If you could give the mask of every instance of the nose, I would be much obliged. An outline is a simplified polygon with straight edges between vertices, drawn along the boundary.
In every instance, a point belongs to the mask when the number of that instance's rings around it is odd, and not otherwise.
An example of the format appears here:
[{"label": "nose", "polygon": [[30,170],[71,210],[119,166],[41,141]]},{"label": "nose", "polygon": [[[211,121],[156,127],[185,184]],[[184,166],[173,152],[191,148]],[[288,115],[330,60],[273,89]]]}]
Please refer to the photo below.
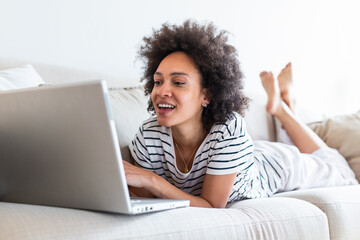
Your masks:
[{"label": "nose", "polygon": [[169,83],[166,82],[168,81],[164,81],[159,87],[157,93],[158,96],[163,97],[171,97],[172,95],[172,91],[171,87]]}]

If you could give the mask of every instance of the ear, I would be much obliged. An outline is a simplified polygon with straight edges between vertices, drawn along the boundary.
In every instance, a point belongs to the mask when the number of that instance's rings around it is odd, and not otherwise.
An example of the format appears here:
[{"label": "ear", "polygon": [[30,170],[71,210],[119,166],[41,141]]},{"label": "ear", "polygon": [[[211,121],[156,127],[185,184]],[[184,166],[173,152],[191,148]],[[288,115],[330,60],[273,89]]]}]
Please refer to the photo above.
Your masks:
[{"label": "ear", "polygon": [[208,90],[205,88],[202,89],[203,98],[203,102],[206,102],[208,105],[211,101],[208,95]]}]

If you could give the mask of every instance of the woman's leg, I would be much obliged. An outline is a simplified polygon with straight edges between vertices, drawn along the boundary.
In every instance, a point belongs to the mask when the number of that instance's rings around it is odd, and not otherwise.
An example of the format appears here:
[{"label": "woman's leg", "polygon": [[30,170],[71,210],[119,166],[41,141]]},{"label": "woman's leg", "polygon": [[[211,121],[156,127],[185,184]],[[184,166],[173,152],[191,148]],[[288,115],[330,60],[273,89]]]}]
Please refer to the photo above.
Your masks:
[{"label": "woman's leg", "polygon": [[[280,156],[281,161],[284,165],[285,185],[277,190],[283,191],[319,187],[326,187],[356,184],[358,183],[353,172],[350,168],[345,159],[341,156],[337,150],[329,148],[307,125],[303,123],[295,113],[295,102],[292,90],[292,79],[291,64],[288,64],[280,73],[278,79],[275,80],[271,72],[262,72],[260,75],[262,82],[268,96],[267,111],[275,116],[279,121],[298,149],[285,147],[285,145],[273,144],[268,149],[269,153],[277,150],[277,156]],[[270,144],[263,141],[263,145]],[[262,146],[261,149],[266,149],[266,146]],[[313,153],[311,154],[300,154],[302,153]]]},{"label": "woman's leg", "polygon": [[[296,105],[293,88],[294,89],[293,83],[292,68],[292,64],[288,63],[281,71],[277,77],[279,85],[280,95],[282,99],[289,107],[294,113],[296,113],[296,109],[295,108]],[[276,134],[277,141],[283,143],[290,145],[295,145],[286,131],[282,126],[281,122],[276,118],[274,118],[275,122]]]},{"label": "woman's leg", "polygon": [[[291,91],[285,91],[289,89],[284,88],[284,84],[282,84],[282,90],[288,104],[282,99],[278,80],[274,78],[273,73],[264,71],[260,75],[261,81],[262,79],[262,84],[268,96],[268,102],[266,108],[268,112],[276,117],[281,123],[294,143],[297,147],[302,153],[312,153],[320,148],[328,146],[306,125],[306,124],[302,122],[290,107],[294,107],[293,104],[294,103],[291,95]],[[284,83],[286,79],[289,80],[289,78],[284,77],[281,82]],[[287,76],[291,76],[291,67],[290,72]]]},{"label": "woman's leg", "polygon": [[293,88],[292,68],[292,65],[290,61],[281,71],[277,77],[279,85],[280,95],[283,100],[289,107],[294,113],[295,111],[295,105],[296,103]]}]

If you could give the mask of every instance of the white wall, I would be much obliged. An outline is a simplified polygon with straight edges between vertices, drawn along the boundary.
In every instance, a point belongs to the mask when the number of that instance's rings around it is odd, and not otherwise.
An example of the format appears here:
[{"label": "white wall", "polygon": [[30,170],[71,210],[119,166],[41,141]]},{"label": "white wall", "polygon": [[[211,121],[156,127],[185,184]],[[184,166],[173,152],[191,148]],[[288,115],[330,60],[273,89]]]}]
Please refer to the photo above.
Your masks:
[{"label": "white wall", "polygon": [[357,13],[359,9],[358,1],[292,0],[259,0],[255,1],[237,0],[134,0],[130,1],[108,0],[0,0],[0,56],[42,63],[48,63],[107,73],[124,78],[136,83],[141,76],[140,62],[135,63],[136,52],[143,36],[150,34],[153,28],[158,28],[163,22],[181,23],[189,17],[201,21],[213,21],[219,28],[228,30],[231,34],[231,41],[237,47],[242,68],[246,77],[247,87],[264,94],[258,76],[261,70],[272,70],[276,75],[289,60],[293,62],[298,97],[301,104],[332,114],[352,112],[360,109],[359,78],[356,70],[360,64],[360,38],[359,29],[360,17]]}]

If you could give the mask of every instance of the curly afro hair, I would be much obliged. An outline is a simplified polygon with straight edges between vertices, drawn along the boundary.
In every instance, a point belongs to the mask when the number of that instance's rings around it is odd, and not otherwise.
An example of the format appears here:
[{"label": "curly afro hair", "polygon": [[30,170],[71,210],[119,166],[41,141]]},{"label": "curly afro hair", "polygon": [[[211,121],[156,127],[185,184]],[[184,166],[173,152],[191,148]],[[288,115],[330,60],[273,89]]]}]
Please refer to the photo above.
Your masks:
[{"label": "curly afro hair", "polygon": [[[162,60],[168,55],[174,52],[180,51],[185,53],[193,59],[202,77],[202,87],[207,89],[207,96],[211,101],[207,108],[203,108],[202,121],[204,126],[207,131],[216,123],[224,123],[232,116],[234,111],[244,115],[244,111],[248,108],[249,99],[243,94],[243,75],[240,69],[240,64],[237,58],[237,54],[236,50],[233,46],[228,44],[227,32],[223,31],[217,32],[216,28],[212,23],[201,25],[191,20],[187,20],[181,25],[170,25],[166,23],[158,30],[153,30],[152,36],[143,38],[144,43],[141,46],[137,56],[144,62],[144,71],[142,81],[145,81],[145,94],[150,96],[154,86],[153,76]],[[148,104],[148,111],[154,113],[154,107],[150,97]]]}]

